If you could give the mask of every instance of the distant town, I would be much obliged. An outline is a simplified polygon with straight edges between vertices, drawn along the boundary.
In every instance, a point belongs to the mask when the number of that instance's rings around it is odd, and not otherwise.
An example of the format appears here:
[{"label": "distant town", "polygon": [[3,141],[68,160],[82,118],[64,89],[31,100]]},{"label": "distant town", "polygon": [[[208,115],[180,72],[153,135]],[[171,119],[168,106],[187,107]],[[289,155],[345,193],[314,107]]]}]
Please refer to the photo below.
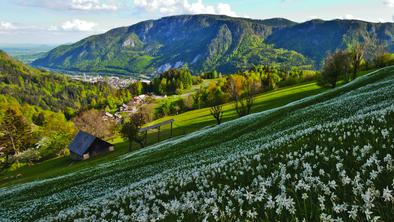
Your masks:
[{"label": "distant town", "polygon": [[127,88],[132,83],[138,81],[149,84],[151,80],[141,79],[137,80],[137,79],[131,77],[108,75],[110,76],[105,75],[101,75],[83,74],[77,74],[79,75],[72,74],[74,75],[69,75],[72,79],[91,83],[106,82],[110,85],[115,88]]},{"label": "distant town", "polygon": [[132,83],[138,81],[149,84],[151,82],[149,79],[154,77],[156,73],[149,74],[149,76],[142,74],[130,73],[130,76],[112,73],[104,73],[96,72],[98,73],[88,72],[83,72],[67,70],[50,68],[46,67],[35,67],[45,70],[62,73],[72,78],[72,79],[91,83],[106,82],[113,87],[119,89],[123,88],[127,88]]}]

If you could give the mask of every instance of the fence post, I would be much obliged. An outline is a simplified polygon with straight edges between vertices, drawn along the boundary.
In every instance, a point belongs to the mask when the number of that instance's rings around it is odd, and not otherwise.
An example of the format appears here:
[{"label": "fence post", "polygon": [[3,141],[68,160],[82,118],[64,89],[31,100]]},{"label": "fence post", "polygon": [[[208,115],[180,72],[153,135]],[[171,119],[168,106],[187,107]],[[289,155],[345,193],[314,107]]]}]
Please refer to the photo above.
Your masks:
[{"label": "fence post", "polygon": [[160,142],[160,125],[158,128],[158,142]]},{"label": "fence post", "polygon": [[171,124],[170,137],[174,136],[173,135],[173,122],[171,122]]}]

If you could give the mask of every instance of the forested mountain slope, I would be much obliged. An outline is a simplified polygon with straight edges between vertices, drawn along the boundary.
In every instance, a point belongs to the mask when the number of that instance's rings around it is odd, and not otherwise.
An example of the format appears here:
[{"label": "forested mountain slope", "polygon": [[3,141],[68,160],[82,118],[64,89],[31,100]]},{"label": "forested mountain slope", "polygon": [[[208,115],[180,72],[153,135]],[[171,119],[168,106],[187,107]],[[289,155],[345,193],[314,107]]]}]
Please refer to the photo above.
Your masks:
[{"label": "forested mountain slope", "polygon": [[89,37],[74,44],[61,46],[51,51],[44,57],[35,61],[33,65],[53,68],[80,71],[124,73],[132,75],[139,73],[149,74],[155,72],[161,72],[171,67],[175,68],[187,64],[195,73],[215,70],[225,73],[230,73],[243,68],[249,68],[254,65],[277,63],[286,67],[296,66],[306,68],[317,67],[328,52],[345,47],[345,38],[352,38],[362,40],[367,37],[372,36],[388,42],[389,46],[393,50],[394,23],[371,23],[353,20],[340,20],[328,21],[314,20],[300,24],[281,18],[262,20],[257,20],[214,15],[181,15],[146,21],[127,27],[116,28],[103,34]]},{"label": "forested mountain slope", "polygon": [[122,90],[114,89],[105,83],[92,84],[74,80],[66,76],[60,74],[39,70],[26,65],[12,58],[4,52],[0,50],[0,94],[9,96],[14,98],[21,104],[25,103],[38,106],[44,109],[59,112],[64,112],[69,117],[81,110],[91,108],[103,108],[107,106],[111,108],[116,108],[116,105],[126,102],[132,97],[127,90]]},{"label": "forested mountain slope", "polygon": [[322,61],[328,52],[333,52],[337,49],[342,49],[346,47],[346,39],[355,39],[359,41],[363,41],[369,38],[374,37],[383,42],[387,43],[389,52],[394,50],[394,23],[372,23],[355,20],[334,20],[330,21],[316,20],[312,20],[307,22],[295,25],[276,31],[266,39],[266,43],[271,43],[278,47],[296,51],[307,57],[312,59],[317,62]]}]

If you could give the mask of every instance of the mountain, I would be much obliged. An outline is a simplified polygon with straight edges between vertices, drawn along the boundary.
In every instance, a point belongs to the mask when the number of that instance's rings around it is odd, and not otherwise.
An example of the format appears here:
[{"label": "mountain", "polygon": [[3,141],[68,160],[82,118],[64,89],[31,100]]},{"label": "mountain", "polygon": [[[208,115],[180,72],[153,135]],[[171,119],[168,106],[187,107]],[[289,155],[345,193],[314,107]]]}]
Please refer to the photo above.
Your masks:
[{"label": "mountain", "polygon": [[334,20],[330,21],[316,20],[312,20],[307,22],[290,26],[272,33],[273,34],[266,38],[266,42],[274,45],[279,48],[283,48],[296,51],[313,60],[319,62],[325,57],[328,52],[332,52],[339,48],[345,48],[345,38],[355,38],[362,41],[370,36],[376,36],[379,40],[388,42],[390,51],[394,51],[394,23],[372,23],[355,20]]},{"label": "mountain", "polygon": [[181,15],[146,21],[127,27],[116,28],[103,34],[89,37],[74,44],[61,46],[54,49],[42,58],[35,61],[32,65],[58,69],[93,72],[108,72],[128,74],[147,74],[155,72],[161,72],[169,68],[175,68],[186,64],[195,72],[218,70],[224,73],[228,73],[257,64],[279,63],[283,66],[315,67],[319,65],[323,57],[329,52],[344,47],[344,36],[364,38],[367,33],[376,35],[379,39],[392,41],[394,34],[394,24],[390,23],[379,24],[353,20],[338,20],[330,21],[314,20],[300,24],[281,18],[277,18],[265,20],[257,20],[242,18],[236,18],[218,15]]}]

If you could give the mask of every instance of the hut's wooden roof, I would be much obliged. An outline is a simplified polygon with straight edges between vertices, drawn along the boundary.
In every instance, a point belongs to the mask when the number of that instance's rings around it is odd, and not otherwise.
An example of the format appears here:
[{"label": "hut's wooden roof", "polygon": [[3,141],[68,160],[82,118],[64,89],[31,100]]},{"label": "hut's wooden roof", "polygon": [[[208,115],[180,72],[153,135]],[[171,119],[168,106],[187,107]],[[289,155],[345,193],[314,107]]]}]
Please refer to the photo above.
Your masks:
[{"label": "hut's wooden roof", "polygon": [[87,152],[92,143],[98,138],[88,133],[83,131],[79,131],[77,135],[75,136],[73,140],[69,146],[70,151],[74,153],[82,156],[85,152]]}]

